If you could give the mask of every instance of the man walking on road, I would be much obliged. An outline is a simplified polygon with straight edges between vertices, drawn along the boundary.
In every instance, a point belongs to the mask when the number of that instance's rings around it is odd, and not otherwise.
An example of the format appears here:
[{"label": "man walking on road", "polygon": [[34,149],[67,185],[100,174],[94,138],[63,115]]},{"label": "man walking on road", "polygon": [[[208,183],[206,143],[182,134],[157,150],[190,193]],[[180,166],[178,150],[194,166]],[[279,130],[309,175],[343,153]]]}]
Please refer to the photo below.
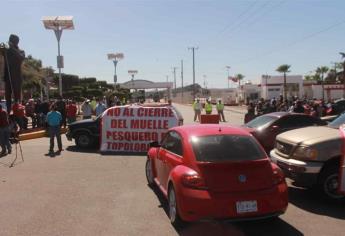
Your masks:
[{"label": "man walking on road", "polygon": [[62,146],[61,135],[60,131],[62,118],[61,114],[56,110],[56,108],[55,104],[53,104],[51,110],[47,115],[48,131],[50,139],[50,143],[49,154],[52,156],[54,156],[54,139],[56,136],[57,140],[58,148],[58,152],[59,154],[62,150],[63,152]]},{"label": "man walking on road", "polygon": [[0,143],[2,150],[0,154],[0,157],[6,155],[6,147],[7,149],[8,154],[10,154],[12,149],[11,146],[9,139],[9,125],[8,116],[6,111],[2,109],[2,105],[0,105]]},{"label": "man walking on road", "polygon": [[195,102],[194,100],[194,102],[192,106],[194,111],[194,121],[196,121],[197,117],[199,122],[201,121],[201,116],[202,106],[198,97]]},{"label": "man walking on road", "polygon": [[218,102],[216,106],[216,107],[219,117],[220,122],[222,120],[223,122],[227,122],[225,121],[224,110],[224,103],[223,105],[221,99],[218,99]]}]

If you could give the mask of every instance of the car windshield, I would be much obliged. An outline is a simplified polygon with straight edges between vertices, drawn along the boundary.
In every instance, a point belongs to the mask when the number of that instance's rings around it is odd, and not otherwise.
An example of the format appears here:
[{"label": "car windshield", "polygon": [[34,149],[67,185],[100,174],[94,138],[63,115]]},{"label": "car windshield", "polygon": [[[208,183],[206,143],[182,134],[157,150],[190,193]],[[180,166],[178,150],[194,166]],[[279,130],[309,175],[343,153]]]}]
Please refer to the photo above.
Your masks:
[{"label": "car windshield", "polygon": [[343,113],[343,114],[336,118],[336,119],[327,125],[332,128],[338,129],[340,125],[345,124],[345,113]]},{"label": "car windshield", "polygon": [[265,158],[265,154],[261,149],[258,144],[253,138],[249,136],[229,135],[213,135],[211,136],[192,137],[191,141],[194,153],[197,161],[202,162],[220,162],[239,161],[243,161],[256,160]]},{"label": "car windshield", "polygon": [[264,116],[260,116],[245,124],[246,127],[255,128],[257,128],[263,126],[268,125],[272,123],[278,119],[278,117],[266,115],[262,115]]}]

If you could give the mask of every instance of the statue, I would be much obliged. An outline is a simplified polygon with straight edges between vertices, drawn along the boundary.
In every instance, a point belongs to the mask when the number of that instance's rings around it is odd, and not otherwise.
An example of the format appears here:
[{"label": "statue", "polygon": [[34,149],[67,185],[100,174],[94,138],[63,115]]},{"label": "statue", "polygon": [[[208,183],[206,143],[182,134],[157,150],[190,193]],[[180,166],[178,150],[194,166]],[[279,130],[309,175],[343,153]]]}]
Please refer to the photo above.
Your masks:
[{"label": "statue", "polygon": [[12,94],[13,92],[14,102],[21,102],[22,75],[21,66],[25,58],[25,52],[19,49],[18,45],[19,43],[19,36],[11,34],[9,38],[8,47],[9,48],[1,47],[0,51],[2,55],[5,60],[4,76],[5,86],[5,96],[8,114],[10,114],[12,106]]}]

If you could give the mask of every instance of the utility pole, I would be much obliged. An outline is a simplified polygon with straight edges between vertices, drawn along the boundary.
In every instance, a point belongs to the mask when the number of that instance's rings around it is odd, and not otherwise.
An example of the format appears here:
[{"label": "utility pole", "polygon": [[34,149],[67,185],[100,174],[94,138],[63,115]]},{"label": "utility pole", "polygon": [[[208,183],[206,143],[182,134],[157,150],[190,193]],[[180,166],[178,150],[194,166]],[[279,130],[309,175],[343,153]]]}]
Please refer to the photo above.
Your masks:
[{"label": "utility pole", "polygon": [[184,91],[183,76],[183,60],[181,60],[181,101],[182,105],[183,103],[184,94],[182,93],[184,93],[183,89]]},{"label": "utility pole", "polygon": [[343,93],[343,98],[345,98],[345,53],[344,52],[340,52],[340,54],[342,57],[343,60],[344,58],[343,67],[343,81],[344,87],[343,90],[344,88]]},{"label": "utility pole", "polygon": [[229,72],[231,67],[230,66],[226,66],[227,74],[228,88],[229,90],[230,86],[230,82],[229,78],[230,76]]},{"label": "utility pole", "polygon": [[177,90],[176,83],[176,69],[179,67],[173,67],[174,81],[174,97],[176,97],[176,91],[177,93],[176,88]]},{"label": "utility pole", "polygon": [[199,47],[191,47],[187,49],[192,50],[193,64],[193,99],[194,101],[196,96],[195,85],[195,50],[199,49],[197,48]]}]

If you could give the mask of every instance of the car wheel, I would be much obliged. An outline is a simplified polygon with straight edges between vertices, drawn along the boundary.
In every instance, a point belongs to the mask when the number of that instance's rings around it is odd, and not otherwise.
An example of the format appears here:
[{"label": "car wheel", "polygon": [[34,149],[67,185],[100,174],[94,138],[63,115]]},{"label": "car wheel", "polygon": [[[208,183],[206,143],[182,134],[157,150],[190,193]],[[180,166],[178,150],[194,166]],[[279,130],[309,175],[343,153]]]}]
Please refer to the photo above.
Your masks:
[{"label": "car wheel", "polygon": [[145,170],[147,181],[149,186],[152,187],[154,184],[154,178],[152,166],[152,162],[151,159],[147,158],[146,164],[145,166]]},{"label": "car wheel", "polygon": [[341,200],[345,197],[344,196],[339,194],[338,192],[339,182],[339,168],[336,166],[330,166],[323,170],[321,174],[319,184],[319,188],[324,198],[328,199],[326,200],[337,201]]},{"label": "car wheel", "polygon": [[75,142],[78,147],[84,148],[88,148],[92,146],[92,138],[88,133],[84,133],[84,132],[82,133],[78,133],[75,138]]},{"label": "car wheel", "polygon": [[175,191],[173,186],[172,185],[169,189],[168,196],[169,212],[169,216],[171,224],[176,227],[180,227],[184,225],[184,223],[182,219],[180,217],[178,211],[176,196]]}]

